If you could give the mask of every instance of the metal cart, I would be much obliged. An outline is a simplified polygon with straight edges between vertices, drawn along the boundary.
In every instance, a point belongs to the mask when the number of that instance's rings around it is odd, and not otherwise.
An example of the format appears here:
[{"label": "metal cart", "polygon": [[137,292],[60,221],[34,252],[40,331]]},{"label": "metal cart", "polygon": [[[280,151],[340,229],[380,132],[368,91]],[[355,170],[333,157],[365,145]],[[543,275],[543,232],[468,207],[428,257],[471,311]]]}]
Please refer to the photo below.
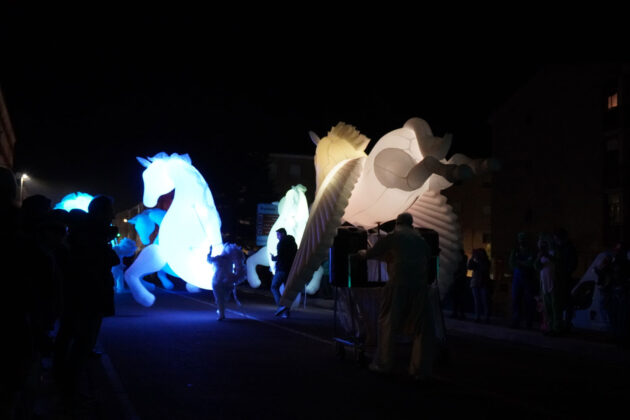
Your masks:
[{"label": "metal cart", "polygon": [[381,288],[386,283],[367,282],[367,261],[350,256],[359,250],[367,248],[367,231],[354,227],[344,226],[339,228],[329,255],[330,281],[334,291],[333,340],[335,344],[335,354],[341,359],[345,359],[348,348],[352,350],[354,360],[361,365],[367,364],[368,358],[376,347],[376,327],[381,296]]}]

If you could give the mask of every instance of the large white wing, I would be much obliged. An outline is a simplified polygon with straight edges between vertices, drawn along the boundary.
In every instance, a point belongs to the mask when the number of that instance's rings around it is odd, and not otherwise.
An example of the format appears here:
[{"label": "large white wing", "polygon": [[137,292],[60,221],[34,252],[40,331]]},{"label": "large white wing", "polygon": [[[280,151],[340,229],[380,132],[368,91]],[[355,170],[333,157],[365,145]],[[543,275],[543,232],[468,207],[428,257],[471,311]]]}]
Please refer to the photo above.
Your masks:
[{"label": "large white wing", "polygon": [[439,245],[440,249],[439,260],[439,272],[438,283],[441,296],[444,297],[453,280],[453,274],[461,258],[462,239],[461,234],[461,230],[457,216],[450,205],[448,205],[446,197],[435,191],[428,190],[419,197],[407,211],[414,216],[414,224],[419,227],[434,229],[439,235]]},{"label": "large white wing", "polygon": [[338,228],[342,223],[342,218],[355,185],[363,169],[366,157],[360,157],[339,162],[330,172],[323,181],[316,194],[304,232],[279,305],[290,306],[295,299],[298,293],[303,292],[305,286],[311,279],[314,273],[328,256],[329,250],[333,243]]}]

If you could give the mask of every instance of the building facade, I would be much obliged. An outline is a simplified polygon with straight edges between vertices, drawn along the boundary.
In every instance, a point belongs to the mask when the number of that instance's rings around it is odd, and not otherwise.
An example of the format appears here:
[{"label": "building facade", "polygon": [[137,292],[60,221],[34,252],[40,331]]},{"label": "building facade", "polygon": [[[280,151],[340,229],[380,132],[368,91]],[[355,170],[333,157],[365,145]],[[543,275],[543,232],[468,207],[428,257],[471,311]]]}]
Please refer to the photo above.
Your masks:
[{"label": "building facade", "polygon": [[510,276],[507,261],[518,232],[527,232],[536,238],[541,233],[564,227],[577,249],[579,261],[574,277],[580,278],[600,252],[613,246],[616,242],[629,239],[628,209],[629,199],[630,143],[629,139],[630,109],[623,100],[630,94],[630,65],[621,63],[554,65],[543,68],[523,87],[512,96],[491,118],[493,142],[493,155],[502,161],[503,169],[494,175],[492,197],[492,253],[495,272],[503,281],[509,281]]},{"label": "building facade", "polygon": [[16,140],[3,96],[1,88],[0,91],[0,166],[3,166],[13,170],[15,144]]}]

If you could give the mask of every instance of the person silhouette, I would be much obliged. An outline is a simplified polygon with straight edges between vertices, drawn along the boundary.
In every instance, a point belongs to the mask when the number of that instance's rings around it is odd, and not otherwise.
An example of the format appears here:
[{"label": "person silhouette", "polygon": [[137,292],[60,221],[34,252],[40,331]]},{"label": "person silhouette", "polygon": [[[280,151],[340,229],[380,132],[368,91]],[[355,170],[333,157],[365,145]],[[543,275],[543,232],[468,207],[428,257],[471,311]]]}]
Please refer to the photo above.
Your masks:
[{"label": "person silhouette", "polygon": [[524,231],[517,234],[517,244],[511,252],[509,259],[509,264],[512,271],[512,316],[511,327],[517,329],[521,327],[521,322],[524,320],[527,329],[531,329],[532,327],[535,310],[535,296],[537,293],[537,281],[534,270],[535,250],[531,247],[528,235]]},{"label": "person silhouette", "polygon": [[15,175],[11,169],[0,165],[0,228],[5,246],[0,256],[3,269],[3,300],[0,311],[3,321],[3,344],[0,349],[0,418],[20,418],[30,413],[23,412],[26,408],[24,397],[33,368],[38,361],[35,352],[29,313],[29,289],[22,272],[25,263],[29,263],[28,256],[24,251],[24,237],[20,228],[20,208],[16,200],[18,190]]},{"label": "person silhouette", "polygon": [[401,213],[396,219],[394,231],[378,240],[371,249],[359,251],[356,255],[362,258],[383,260],[387,262],[388,280],[383,289],[383,298],[378,318],[377,339],[377,348],[372,362],[369,366],[369,370],[381,373],[390,373],[394,371],[396,336],[400,334],[410,335],[413,341],[408,370],[408,374],[415,380],[422,382],[430,381],[437,352],[434,322],[429,301],[429,275],[428,268],[430,252],[429,246],[423,237],[413,226],[413,216],[408,213]]},{"label": "person silhouette", "polygon": [[472,270],[472,273],[470,285],[473,296],[475,311],[475,321],[478,322],[484,321],[489,322],[489,291],[488,293],[490,278],[490,262],[486,252],[483,248],[478,248],[473,250],[470,260],[468,262],[468,269]]},{"label": "person silhouette", "polygon": [[[280,286],[286,282],[297,251],[297,245],[294,237],[287,234],[286,229],[281,227],[275,231],[278,239],[277,254],[271,256],[272,260],[276,262],[275,271],[270,288],[276,304],[278,305],[281,297]],[[279,306],[274,315],[279,316],[288,317],[290,313],[290,308],[285,306]]]}]

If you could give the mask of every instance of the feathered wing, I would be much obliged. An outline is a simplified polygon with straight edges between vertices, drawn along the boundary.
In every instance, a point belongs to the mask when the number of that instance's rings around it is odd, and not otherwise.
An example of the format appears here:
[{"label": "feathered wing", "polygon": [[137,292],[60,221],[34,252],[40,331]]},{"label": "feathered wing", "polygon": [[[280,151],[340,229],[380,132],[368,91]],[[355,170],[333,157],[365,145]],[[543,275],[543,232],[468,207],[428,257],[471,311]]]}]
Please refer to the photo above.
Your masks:
[{"label": "feathered wing", "polygon": [[337,232],[337,228],[342,224],[342,218],[355,185],[362,171],[366,158],[361,157],[342,161],[333,168],[321,184],[311,208],[310,214],[281,299],[280,305],[290,306],[295,299],[298,293],[303,292],[305,286],[312,278],[314,273],[328,256],[329,249],[332,245]]},{"label": "feathered wing", "polygon": [[461,230],[457,216],[450,205],[448,205],[446,197],[435,191],[428,190],[419,197],[407,211],[414,216],[414,224],[419,227],[434,229],[439,235],[439,245],[440,249],[438,283],[441,296],[443,297],[451,284],[453,280],[453,274],[461,258],[460,250],[462,246]]}]

